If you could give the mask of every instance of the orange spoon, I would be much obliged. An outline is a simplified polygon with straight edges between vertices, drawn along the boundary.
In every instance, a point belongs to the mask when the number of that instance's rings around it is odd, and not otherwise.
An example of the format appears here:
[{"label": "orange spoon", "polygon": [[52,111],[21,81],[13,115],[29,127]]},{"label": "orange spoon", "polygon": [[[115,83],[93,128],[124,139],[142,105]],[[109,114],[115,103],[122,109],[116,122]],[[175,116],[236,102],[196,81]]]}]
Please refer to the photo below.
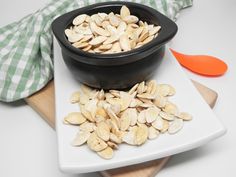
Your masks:
[{"label": "orange spoon", "polygon": [[172,49],[170,49],[173,54],[180,64],[184,67],[194,72],[202,75],[211,76],[219,76],[224,74],[227,70],[227,64],[221,60],[217,58],[212,56],[202,55],[187,55],[177,52]]}]

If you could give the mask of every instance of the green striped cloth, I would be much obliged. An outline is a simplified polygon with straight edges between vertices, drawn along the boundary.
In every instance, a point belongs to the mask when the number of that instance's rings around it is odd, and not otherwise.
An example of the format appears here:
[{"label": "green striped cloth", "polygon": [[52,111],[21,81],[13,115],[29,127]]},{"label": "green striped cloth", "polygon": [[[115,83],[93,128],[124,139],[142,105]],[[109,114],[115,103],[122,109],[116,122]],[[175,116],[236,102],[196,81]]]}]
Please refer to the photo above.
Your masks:
[{"label": "green striped cloth", "polygon": [[[104,2],[108,0],[54,0],[44,8],[39,10],[36,12],[25,17],[19,21],[10,24],[4,27],[0,28],[0,101],[9,102],[15,101],[27,97],[44,87],[53,77],[53,60],[52,41],[53,41],[51,29],[50,30],[51,23],[57,16],[77,8],[100,2]],[[192,0],[127,0],[134,2],[141,3],[156,9],[175,21],[178,13],[181,9],[192,5]]]}]

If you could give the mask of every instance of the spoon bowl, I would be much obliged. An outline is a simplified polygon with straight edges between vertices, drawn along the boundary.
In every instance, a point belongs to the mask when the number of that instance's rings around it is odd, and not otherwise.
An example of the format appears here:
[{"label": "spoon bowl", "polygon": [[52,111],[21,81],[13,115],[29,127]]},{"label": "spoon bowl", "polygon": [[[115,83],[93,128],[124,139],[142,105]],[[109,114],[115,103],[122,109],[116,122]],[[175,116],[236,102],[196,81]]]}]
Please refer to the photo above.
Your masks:
[{"label": "spoon bowl", "polygon": [[218,58],[212,56],[204,55],[188,55],[177,52],[175,50],[171,49],[170,49],[172,53],[181,65],[186,68],[190,70],[195,73],[207,76],[219,76],[224,74],[227,70],[227,64]]}]

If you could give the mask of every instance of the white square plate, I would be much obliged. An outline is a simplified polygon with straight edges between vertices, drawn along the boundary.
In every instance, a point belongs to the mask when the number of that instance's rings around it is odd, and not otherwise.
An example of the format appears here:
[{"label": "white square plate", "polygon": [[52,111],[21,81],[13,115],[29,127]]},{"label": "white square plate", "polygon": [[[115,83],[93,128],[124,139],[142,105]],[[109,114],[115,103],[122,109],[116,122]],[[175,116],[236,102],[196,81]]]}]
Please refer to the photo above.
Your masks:
[{"label": "white square plate", "polygon": [[166,83],[170,84],[176,88],[176,95],[171,100],[179,106],[180,110],[188,112],[193,115],[193,120],[185,123],[183,129],[176,134],[170,135],[167,133],[154,140],[149,141],[140,147],[136,147],[123,144],[120,147],[116,152],[112,160],[105,160],[101,158],[93,152],[86,146],[76,147],[71,146],[71,142],[75,136],[78,130],[78,128],[74,126],[68,126],[62,123],[64,116],[73,111],[78,111],[78,105],[69,103],[69,96],[75,91],[79,90],[80,85],[74,78],[64,63],[58,43],[54,39],[54,54],[55,76],[56,117],[56,126],[58,142],[59,160],[59,165],[62,171],[72,173],[83,173],[97,171],[125,166],[139,163],[168,156],[192,149],[200,146],[224,134],[227,131],[214,114],[211,109],[203,99],[199,93],[194,87],[191,82],[186,76],[178,63],[167,48],[165,55],[154,79],[159,83]]}]

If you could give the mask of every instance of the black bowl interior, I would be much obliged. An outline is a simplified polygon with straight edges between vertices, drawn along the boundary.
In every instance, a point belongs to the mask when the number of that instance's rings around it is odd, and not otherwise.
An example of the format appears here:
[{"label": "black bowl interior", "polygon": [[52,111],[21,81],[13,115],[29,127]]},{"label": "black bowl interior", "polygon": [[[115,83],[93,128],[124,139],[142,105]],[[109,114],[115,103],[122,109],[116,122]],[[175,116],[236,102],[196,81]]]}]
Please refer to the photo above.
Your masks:
[{"label": "black bowl interior", "polygon": [[[88,6],[72,11],[61,16],[54,20],[52,24],[52,29],[54,34],[63,50],[74,59],[84,63],[98,65],[104,65],[104,60],[106,65],[118,65],[136,61],[141,59],[159,49],[163,45],[169,41],[175,35],[177,31],[177,25],[171,20],[154,9],[137,3],[127,2],[110,2],[100,3]],[[132,15],[137,16],[140,20],[148,22],[150,24],[160,25],[162,27],[160,31],[158,36],[150,42],[136,49],[127,52],[123,52],[114,54],[96,54],[83,51],[72,46],[65,36],[64,31],[67,28],[72,25],[72,22],[75,17],[80,14],[86,14],[91,15],[100,12],[111,13],[109,12],[120,13],[120,9],[122,5],[126,5],[130,10]]]}]

